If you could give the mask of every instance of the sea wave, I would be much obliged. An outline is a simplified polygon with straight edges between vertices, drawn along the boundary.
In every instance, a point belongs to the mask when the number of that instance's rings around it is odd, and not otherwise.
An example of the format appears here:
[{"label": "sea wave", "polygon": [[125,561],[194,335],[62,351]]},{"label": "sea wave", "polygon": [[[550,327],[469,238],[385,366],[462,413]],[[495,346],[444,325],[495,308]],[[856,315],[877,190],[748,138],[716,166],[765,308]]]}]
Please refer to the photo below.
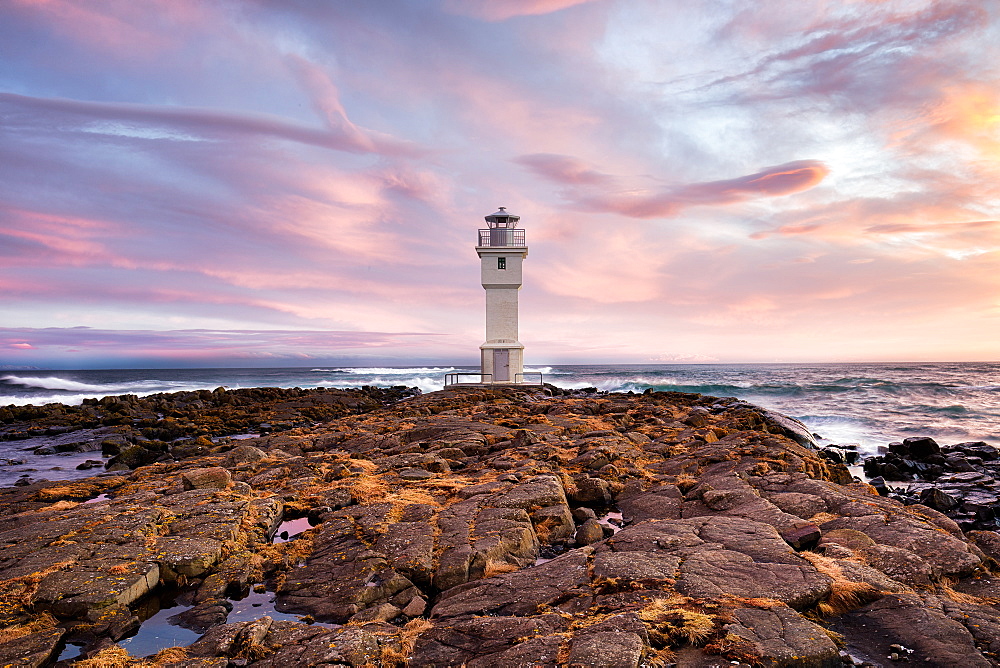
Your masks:
[{"label": "sea wave", "polygon": [[331,387],[341,389],[357,388],[366,386],[383,387],[403,386],[416,387],[423,392],[432,392],[444,389],[444,381],[440,378],[436,378],[417,376],[403,378],[395,377],[387,379],[376,376],[370,379],[360,380],[327,380],[316,383],[316,387]]},{"label": "sea wave", "polygon": [[559,375],[572,375],[573,371],[565,371],[549,366],[544,366],[542,367],[526,367],[523,369],[524,373],[540,373],[544,376]]},{"label": "sea wave", "polygon": [[71,392],[88,392],[108,394],[149,390],[162,391],[172,389],[179,384],[154,380],[128,382],[113,384],[96,384],[84,383],[56,376],[44,377],[24,377],[7,375],[0,378],[4,382],[29,388]]},{"label": "sea wave", "polygon": [[557,379],[550,381],[555,385],[564,389],[580,389],[595,386],[598,390],[612,392],[640,392],[650,389],[654,391],[666,391],[723,396],[765,395],[800,396],[807,389],[797,384],[762,384],[744,383],[722,384],[696,384],[681,382],[666,382],[661,378],[639,375],[641,376],[615,376],[603,378],[593,377],[592,381],[564,381]]},{"label": "sea wave", "polygon": [[[41,406],[52,403],[58,403],[69,406],[79,406],[85,399],[98,398],[123,394],[119,391],[103,391],[99,392],[85,392],[66,394],[40,394],[5,396],[0,395],[0,406],[10,405],[17,406],[23,406],[30,405]],[[206,388],[199,386],[193,385],[189,386],[151,389],[142,391],[133,390],[125,393],[143,397],[165,392],[191,391]]]},{"label": "sea wave", "polygon": [[459,367],[436,367],[404,368],[382,367],[361,368],[347,367],[328,370],[330,372],[344,373],[358,375],[397,375],[420,374],[442,374],[457,371]]}]

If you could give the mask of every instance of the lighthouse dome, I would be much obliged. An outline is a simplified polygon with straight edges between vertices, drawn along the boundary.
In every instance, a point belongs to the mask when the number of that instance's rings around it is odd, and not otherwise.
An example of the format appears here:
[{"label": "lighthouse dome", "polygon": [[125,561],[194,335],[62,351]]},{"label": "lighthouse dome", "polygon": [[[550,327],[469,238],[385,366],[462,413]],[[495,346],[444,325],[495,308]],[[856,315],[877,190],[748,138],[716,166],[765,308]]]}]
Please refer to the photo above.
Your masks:
[{"label": "lighthouse dome", "polygon": [[499,207],[499,211],[484,217],[490,228],[515,228],[520,218],[518,215],[508,212],[505,207]]}]

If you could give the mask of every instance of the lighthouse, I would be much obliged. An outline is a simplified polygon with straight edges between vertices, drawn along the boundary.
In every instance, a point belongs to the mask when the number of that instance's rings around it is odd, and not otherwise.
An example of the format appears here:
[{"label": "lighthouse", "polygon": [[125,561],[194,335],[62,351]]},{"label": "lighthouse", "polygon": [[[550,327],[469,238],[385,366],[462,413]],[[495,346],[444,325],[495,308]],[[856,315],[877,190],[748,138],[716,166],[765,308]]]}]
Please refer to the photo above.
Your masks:
[{"label": "lighthouse", "polygon": [[498,211],[485,217],[488,227],[478,230],[478,241],[476,249],[481,261],[481,282],[486,294],[486,341],[480,346],[482,383],[524,383],[523,360],[523,346],[518,340],[518,292],[522,285],[522,264],[528,253],[524,230],[516,228],[520,217],[507,211],[505,207],[500,207]]}]

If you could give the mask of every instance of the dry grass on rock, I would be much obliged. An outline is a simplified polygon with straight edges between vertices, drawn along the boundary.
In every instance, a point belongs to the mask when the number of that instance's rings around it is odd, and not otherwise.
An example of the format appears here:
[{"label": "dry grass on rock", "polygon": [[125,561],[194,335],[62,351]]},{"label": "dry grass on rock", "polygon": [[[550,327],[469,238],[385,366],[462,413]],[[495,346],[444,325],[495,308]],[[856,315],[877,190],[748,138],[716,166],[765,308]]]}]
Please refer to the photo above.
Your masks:
[{"label": "dry grass on rock", "polygon": [[46,612],[30,622],[26,624],[11,626],[0,629],[0,645],[45,629],[54,628],[57,624],[57,620],[50,614]]},{"label": "dry grass on rock", "polygon": [[651,640],[659,644],[668,645],[684,642],[697,646],[707,641],[715,631],[719,617],[677,606],[692,601],[686,597],[677,598],[669,597],[664,599],[659,599],[641,609],[638,615],[648,626]]},{"label": "dry grass on rock", "polygon": [[113,645],[102,650],[91,658],[78,661],[74,663],[74,668],[127,668],[133,666],[138,666],[143,663],[134,658],[123,648],[117,645]]},{"label": "dry grass on rock", "polygon": [[423,618],[415,618],[406,623],[400,634],[398,644],[392,643],[383,645],[381,649],[381,666],[392,667],[405,666],[416,645],[417,640],[422,633],[433,627],[433,623]]},{"label": "dry grass on rock", "polygon": [[832,579],[830,594],[816,605],[816,612],[823,617],[836,616],[848,612],[877,599],[881,595],[877,588],[867,582],[858,582],[847,579],[840,568],[834,560],[817,553],[805,551],[799,554],[804,558],[820,572]]}]

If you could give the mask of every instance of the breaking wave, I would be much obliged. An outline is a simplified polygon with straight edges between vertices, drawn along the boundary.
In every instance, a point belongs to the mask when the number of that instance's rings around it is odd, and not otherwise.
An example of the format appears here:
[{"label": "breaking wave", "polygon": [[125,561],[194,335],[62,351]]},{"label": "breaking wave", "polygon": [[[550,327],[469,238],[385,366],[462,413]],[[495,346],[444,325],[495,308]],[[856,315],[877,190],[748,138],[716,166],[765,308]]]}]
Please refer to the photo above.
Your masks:
[{"label": "breaking wave", "polygon": [[166,391],[171,391],[177,388],[180,384],[154,380],[149,380],[108,384],[101,384],[85,383],[56,376],[44,377],[25,377],[5,375],[0,380],[12,385],[19,385],[26,388],[72,392],[84,392],[104,395],[120,393],[135,393],[147,391],[152,393]]},{"label": "breaking wave", "polygon": [[[327,372],[351,374],[356,375],[403,375],[426,374],[442,374],[457,371],[458,367],[431,367],[411,368],[378,367],[366,368],[346,367],[326,370]],[[312,371],[321,371],[319,368]]]},{"label": "breaking wave", "polygon": [[382,378],[377,376],[373,378],[362,380],[349,380],[323,381],[316,383],[316,387],[328,387],[342,389],[360,388],[365,386],[384,387],[402,386],[416,387],[423,392],[432,392],[444,389],[444,379],[421,376]]}]

